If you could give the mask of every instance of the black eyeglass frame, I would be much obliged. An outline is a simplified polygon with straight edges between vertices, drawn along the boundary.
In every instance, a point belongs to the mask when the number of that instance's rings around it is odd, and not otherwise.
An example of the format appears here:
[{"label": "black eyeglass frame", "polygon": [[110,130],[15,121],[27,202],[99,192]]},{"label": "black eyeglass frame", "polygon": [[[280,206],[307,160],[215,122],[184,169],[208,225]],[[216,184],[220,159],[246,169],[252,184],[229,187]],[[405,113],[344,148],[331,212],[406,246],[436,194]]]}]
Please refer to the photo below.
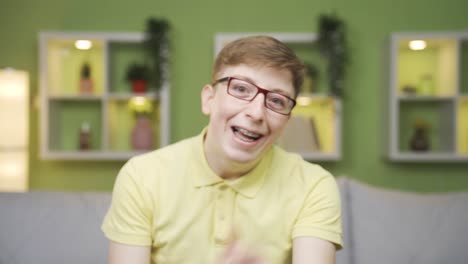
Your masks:
[{"label": "black eyeglass frame", "polygon": [[[219,79],[213,82],[211,86],[214,86],[219,83],[228,81],[227,82],[227,87],[226,92],[230,95],[237,99],[250,102],[254,100],[259,93],[263,94],[264,96],[264,106],[268,109],[276,113],[283,115],[290,115],[296,104],[296,101],[288,96],[285,95],[280,93],[271,91],[260,87],[246,80],[240,78],[228,76]],[[252,85],[257,89],[257,93],[250,99],[239,98],[239,97],[233,95],[229,92],[229,88],[231,80],[239,80],[245,82],[246,82]],[[275,110],[267,106],[267,96],[269,93],[276,94],[286,98],[292,102],[292,105],[288,113],[282,113]]]}]

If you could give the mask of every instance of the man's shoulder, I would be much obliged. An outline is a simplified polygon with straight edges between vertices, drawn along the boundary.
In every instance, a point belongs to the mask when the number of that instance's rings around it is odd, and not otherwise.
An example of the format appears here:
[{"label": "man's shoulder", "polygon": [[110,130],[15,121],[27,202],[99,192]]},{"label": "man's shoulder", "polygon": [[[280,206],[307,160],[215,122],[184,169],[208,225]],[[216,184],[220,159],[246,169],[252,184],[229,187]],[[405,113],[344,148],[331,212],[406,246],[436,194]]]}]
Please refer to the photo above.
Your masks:
[{"label": "man's shoulder", "polygon": [[194,149],[196,144],[196,137],[192,137],[177,142],[149,152],[137,155],[128,160],[122,169],[131,173],[131,174],[143,179],[150,179],[156,176],[160,177],[167,176],[180,172],[187,163],[190,158],[191,153],[194,153]]},{"label": "man's shoulder", "polygon": [[196,142],[196,137],[190,137],[192,138],[187,138],[155,150],[135,156],[129,160],[134,163],[144,163],[149,162],[151,163],[160,161],[163,162],[167,162],[176,161],[187,155],[192,151],[195,146]]},{"label": "man's shoulder", "polygon": [[310,183],[319,181],[325,178],[333,177],[328,171],[321,166],[317,164],[304,160],[301,156],[295,153],[288,152],[284,150],[279,147],[274,147],[274,153],[272,163],[277,169],[282,171],[285,177],[294,178],[303,182],[310,182]]},{"label": "man's shoulder", "polygon": [[273,164],[281,164],[282,167],[286,166],[292,169],[296,169],[301,168],[310,171],[314,171],[321,174],[323,173],[327,173],[327,171],[317,164],[305,160],[298,153],[288,152],[283,149],[279,147],[275,146],[273,151]]}]

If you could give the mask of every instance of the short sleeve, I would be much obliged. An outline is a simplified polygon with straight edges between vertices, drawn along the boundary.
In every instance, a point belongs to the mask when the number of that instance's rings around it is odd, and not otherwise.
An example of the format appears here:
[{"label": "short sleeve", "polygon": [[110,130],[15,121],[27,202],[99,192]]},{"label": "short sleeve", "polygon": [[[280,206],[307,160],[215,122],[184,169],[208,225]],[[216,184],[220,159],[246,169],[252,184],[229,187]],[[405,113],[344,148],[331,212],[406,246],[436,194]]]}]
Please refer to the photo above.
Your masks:
[{"label": "short sleeve", "polygon": [[338,187],[335,180],[332,175],[328,174],[327,175],[311,186],[298,217],[295,225],[293,229],[293,239],[299,237],[315,237],[332,242],[340,250],[342,246],[341,204]]},{"label": "short sleeve", "polygon": [[151,196],[146,188],[142,177],[137,170],[131,160],[123,166],[118,175],[114,186],[111,205],[102,225],[102,229],[109,240],[130,245],[149,246],[152,242],[152,237],[153,207],[151,201]]}]

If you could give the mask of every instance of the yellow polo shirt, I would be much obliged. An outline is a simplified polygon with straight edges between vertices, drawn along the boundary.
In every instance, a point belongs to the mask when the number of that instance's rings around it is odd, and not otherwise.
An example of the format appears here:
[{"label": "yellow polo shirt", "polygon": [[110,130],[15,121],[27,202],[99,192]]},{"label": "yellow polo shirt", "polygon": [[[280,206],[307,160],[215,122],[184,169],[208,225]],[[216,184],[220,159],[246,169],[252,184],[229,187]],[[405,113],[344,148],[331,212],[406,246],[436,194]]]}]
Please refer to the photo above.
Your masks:
[{"label": "yellow polo shirt", "polygon": [[204,132],[196,137],[187,139],[167,147],[133,158],[124,165],[119,174],[115,183],[111,206],[105,218],[102,229],[110,240],[124,244],[148,246],[152,248],[152,263],[164,264],[203,263],[215,263],[234,235],[258,254],[263,256],[270,263],[291,263],[292,242],[295,237],[310,236],[330,241],[340,248],[342,244],[342,235],[339,193],[335,180],[329,173],[317,165],[306,162],[298,155],[287,153],[275,146],[270,149],[256,168],[241,178],[234,180],[223,180],[210,169],[205,158],[203,148]]}]

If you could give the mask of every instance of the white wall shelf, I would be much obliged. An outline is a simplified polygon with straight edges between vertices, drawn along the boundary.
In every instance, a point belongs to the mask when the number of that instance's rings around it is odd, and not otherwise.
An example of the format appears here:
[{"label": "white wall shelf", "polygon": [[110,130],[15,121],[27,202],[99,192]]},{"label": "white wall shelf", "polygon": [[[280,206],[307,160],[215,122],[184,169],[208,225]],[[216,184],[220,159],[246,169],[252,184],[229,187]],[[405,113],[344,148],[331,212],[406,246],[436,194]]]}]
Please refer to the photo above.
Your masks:
[{"label": "white wall shelf", "polygon": [[[127,107],[128,102],[135,96],[143,96],[152,101],[154,108],[151,118],[155,136],[154,150],[169,144],[169,122],[170,84],[167,79],[158,90],[151,86],[146,94],[135,94],[131,92],[130,84],[125,81],[125,70],[130,63],[144,61],[143,45],[144,33],[126,32],[40,32],[39,37],[40,100],[41,107],[40,120],[40,155],[42,159],[65,160],[126,160],[133,156],[142,152],[133,150],[130,143],[131,130],[135,122],[134,116]],[[90,64],[94,90],[89,94],[80,93],[79,88],[80,68],[85,62]],[[91,126],[92,145],[90,150],[79,151],[79,127],[82,122],[89,122]],[[79,50],[74,47],[74,42],[80,39],[90,40],[94,46],[89,50]]]},{"label": "white wall shelf", "polygon": [[[390,41],[390,71],[389,104],[388,155],[390,160],[401,162],[468,162],[468,102],[465,97],[468,90],[468,32],[404,32],[391,34]],[[422,124],[426,127],[428,147],[426,150],[415,150],[410,143],[415,137],[415,127]],[[425,48],[418,50],[414,50],[409,47],[409,43],[414,40],[425,41]]]}]

